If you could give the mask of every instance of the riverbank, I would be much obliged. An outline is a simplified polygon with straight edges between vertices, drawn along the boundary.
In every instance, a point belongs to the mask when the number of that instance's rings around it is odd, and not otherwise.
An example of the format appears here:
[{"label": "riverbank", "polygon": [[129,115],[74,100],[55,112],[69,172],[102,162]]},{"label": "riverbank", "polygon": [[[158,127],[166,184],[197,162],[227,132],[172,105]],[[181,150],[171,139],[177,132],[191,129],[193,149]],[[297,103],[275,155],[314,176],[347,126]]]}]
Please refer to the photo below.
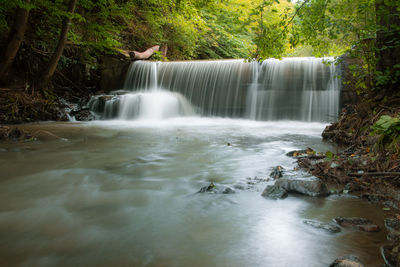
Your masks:
[{"label": "riverbank", "polygon": [[387,266],[400,266],[400,256],[399,252],[400,242],[400,167],[398,133],[399,132],[397,119],[399,114],[398,99],[395,95],[385,99],[384,104],[379,101],[366,101],[344,108],[338,121],[326,127],[322,134],[324,140],[337,144],[341,148],[339,153],[326,152],[318,157],[311,155],[298,158],[298,165],[320,179],[330,189],[332,193],[351,194],[375,204],[381,204],[386,213],[384,224],[388,232],[388,244],[381,248],[381,253]]}]

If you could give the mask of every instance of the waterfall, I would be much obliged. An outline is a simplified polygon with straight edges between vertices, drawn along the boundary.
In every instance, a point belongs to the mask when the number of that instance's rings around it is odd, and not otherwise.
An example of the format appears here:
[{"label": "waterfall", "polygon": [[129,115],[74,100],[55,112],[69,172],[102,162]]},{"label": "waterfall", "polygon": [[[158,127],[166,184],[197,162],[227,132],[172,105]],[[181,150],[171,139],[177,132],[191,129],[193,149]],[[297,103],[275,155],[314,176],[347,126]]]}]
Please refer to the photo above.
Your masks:
[{"label": "waterfall", "polygon": [[215,116],[239,118],[246,118],[256,120],[286,120],[319,121],[324,122],[333,120],[337,117],[339,110],[340,82],[338,68],[333,64],[324,64],[334,58],[285,58],[281,60],[269,59],[262,62],[246,62],[241,60],[196,61],[176,62],[158,62],[138,61],[132,63],[127,74],[122,93],[130,92],[121,96],[121,90],[113,95],[95,97],[89,104],[91,110],[99,114],[101,118],[108,119],[117,117],[121,119],[151,118],[162,118],[176,116],[193,115],[194,109],[201,116]]}]

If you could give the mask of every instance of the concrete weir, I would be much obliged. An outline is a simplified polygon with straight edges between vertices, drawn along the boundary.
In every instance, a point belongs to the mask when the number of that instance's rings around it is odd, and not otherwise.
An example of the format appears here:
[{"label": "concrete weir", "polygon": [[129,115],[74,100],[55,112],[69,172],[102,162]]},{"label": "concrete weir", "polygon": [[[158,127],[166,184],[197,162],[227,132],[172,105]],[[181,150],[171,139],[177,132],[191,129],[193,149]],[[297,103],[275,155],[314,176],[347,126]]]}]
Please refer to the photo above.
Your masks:
[{"label": "concrete weir", "polygon": [[[148,99],[146,94],[158,91],[164,91],[179,95],[178,100],[182,98],[193,106],[196,114],[203,116],[213,116],[259,120],[294,120],[327,122],[336,119],[339,113],[340,97],[340,87],[339,68],[334,64],[326,64],[332,62],[334,58],[285,58],[281,60],[269,59],[262,62],[247,62],[240,60],[197,61],[175,62],[157,62],[139,61],[131,63],[125,79],[124,85],[115,97],[99,105],[99,97],[92,99],[91,105],[101,118],[109,118],[134,119],[141,115],[132,111],[127,118],[126,110],[135,108],[126,106],[134,105],[138,111],[146,107],[137,108],[139,104],[152,103],[148,101],[140,101],[141,97]],[[133,96],[120,96],[126,94],[140,94]],[[156,103],[163,103],[162,98]],[[133,101],[127,101],[128,97]]]}]

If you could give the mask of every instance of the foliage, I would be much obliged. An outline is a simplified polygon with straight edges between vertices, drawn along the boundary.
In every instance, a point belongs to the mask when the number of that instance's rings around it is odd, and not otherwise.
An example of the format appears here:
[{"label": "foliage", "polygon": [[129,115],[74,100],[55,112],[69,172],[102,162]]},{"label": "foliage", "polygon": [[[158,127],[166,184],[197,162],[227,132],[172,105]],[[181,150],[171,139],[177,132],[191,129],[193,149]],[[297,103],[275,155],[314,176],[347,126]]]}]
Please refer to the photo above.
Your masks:
[{"label": "foliage", "polygon": [[[400,63],[389,68],[378,64],[387,52],[400,47],[400,42],[396,34],[400,32],[399,19],[400,2],[395,0],[301,0],[293,3],[288,0],[95,0],[79,0],[75,14],[68,14],[64,0],[33,0],[28,4],[22,0],[0,0],[0,41],[4,43],[7,33],[12,25],[16,8],[21,7],[30,9],[29,27],[26,36],[25,45],[43,55],[49,55],[56,45],[63,17],[70,16],[72,23],[68,38],[68,44],[64,56],[91,66],[96,66],[98,58],[107,53],[114,53],[120,49],[142,51],[153,45],[166,45],[168,49],[168,59],[173,60],[191,59],[254,58],[261,60],[272,57],[279,58],[285,56],[325,56],[340,55],[347,51],[353,56],[362,60],[363,64],[353,66],[352,71],[358,79],[356,86],[365,91],[391,84],[398,84],[400,75]],[[375,41],[383,36],[384,43]]]},{"label": "foliage", "polygon": [[161,51],[155,51],[151,57],[151,60],[158,61],[167,61],[167,58],[164,57]]},{"label": "foliage", "polygon": [[374,135],[379,135],[378,145],[392,149],[399,153],[400,149],[400,115],[393,117],[386,115],[382,115],[379,119],[375,124],[371,126],[372,131],[371,134]]},{"label": "foliage", "polygon": [[398,83],[400,75],[393,63],[396,59],[390,58],[399,53],[400,45],[399,33],[400,34],[399,18],[400,2],[395,0],[355,0],[350,2],[346,0],[304,0],[303,4],[296,4],[299,11],[294,23],[293,30],[299,38],[299,43],[313,46],[315,56],[334,55],[340,55],[347,51],[353,57],[358,58],[364,63],[352,68],[353,75],[358,78],[357,87],[361,90],[366,92]]},{"label": "foliage", "polygon": [[9,28],[9,20],[10,15],[12,18],[13,14],[13,10],[14,12],[16,8],[23,8],[29,10],[33,9],[34,8],[34,4],[30,3],[26,3],[25,1],[21,0],[10,1],[6,0],[0,0],[0,32],[4,30]]},{"label": "foliage", "polygon": [[[274,55],[278,57],[283,53],[287,52],[288,46],[285,42],[286,38],[281,38],[277,25],[282,24],[281,17],[294,5],[284,0],[280,3],[261,0],[227,0],[223,1],[211,0],[124,0],[80,0],[74,15],[66,13],[64,0],[32,0],[30,20],[30,28],[27,34],[27,42],[36,50],[48,53],[54,49],[62,20],[66,16],[72,16],[72,22],[71,29],[68,35],[69,46],[73,45],[79,47],[79,55],[86,63],[94,62],[96,57],[105,53],[111,53],[117,49],[136,50],[144,50],[152,45],[159,44],[168,46],[168,57],[172,59],[215,58],[245,58],[255,54],[256,50],[264,55],[266,51],[278,50]],[[5,3],[0,7],[0,31],[7,31],[13,18],[13,10],[24,5],[24,1],[0,0]],[[273,32],[278,38],[271,48],[262,36],[267,31]],[[257,44],[263,48],[257,50]],[[263,17],[262,21],[258,18]]]}]

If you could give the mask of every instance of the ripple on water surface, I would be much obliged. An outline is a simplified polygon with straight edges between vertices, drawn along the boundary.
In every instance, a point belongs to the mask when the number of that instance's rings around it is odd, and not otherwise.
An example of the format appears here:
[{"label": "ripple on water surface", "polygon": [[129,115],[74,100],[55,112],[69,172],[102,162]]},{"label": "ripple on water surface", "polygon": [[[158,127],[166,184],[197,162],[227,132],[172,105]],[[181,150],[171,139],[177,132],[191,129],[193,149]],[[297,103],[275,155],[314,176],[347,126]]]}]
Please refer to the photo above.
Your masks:
[{"label": "ripple on water surface", "polygon": [[[51,123],[20,126],[32,131],[44,129],[66,139],[26,143],[2,143],[0,154],[1,179],[0,184],[0,266],[188,266],[326,266],[337,257],[346,254],[356,254],[369,266],[379,266],[382,262],[379,255],[379,246],[385,238],[383,232],[370,234],[346,230],[334,235],[310,228],[302,223],[303,219],[315,219],[326,222],[337,216],[365,216],[379,223],[383,215],[379,208],[355,199],[334,197],[313,199],[298,196],[276,201],[264,199],[261,194],[267,183],[261,178],[267,178],[271,167],[280,165],[289,170],[295,166],[293,159],[286,157],[285,152],[310,146],[319,151],[333,150],[319,137],[325,124],[294,122],[262,122],[230,119],[189,117],[158,121],[105,121],[85,123]],[[238,183],[251,189],[237,190],[235,194],[195,194],[211,181],[233,187]]]}]

